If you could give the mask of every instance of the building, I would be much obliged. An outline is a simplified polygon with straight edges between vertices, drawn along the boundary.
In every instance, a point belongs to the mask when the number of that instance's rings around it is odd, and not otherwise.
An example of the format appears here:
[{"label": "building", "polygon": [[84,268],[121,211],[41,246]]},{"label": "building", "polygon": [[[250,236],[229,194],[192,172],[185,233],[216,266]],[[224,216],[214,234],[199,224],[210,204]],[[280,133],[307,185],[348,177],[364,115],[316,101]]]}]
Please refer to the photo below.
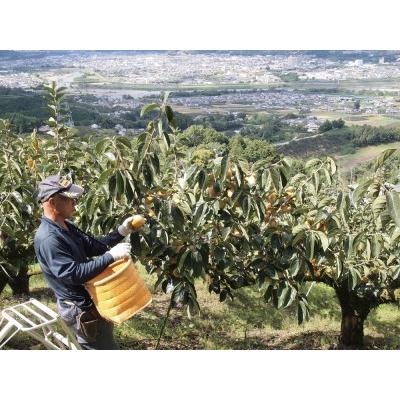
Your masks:
[{"label": "building", "polygon": [[306,126],[307,130],[307,132],[313,133],[318,131],[320,124],[316,121],[309,121]]},{"label": "building", "polygon": [[39,127],[38,130],[41,133],[47,133],[50,129],[49,125],[43,125]]}]

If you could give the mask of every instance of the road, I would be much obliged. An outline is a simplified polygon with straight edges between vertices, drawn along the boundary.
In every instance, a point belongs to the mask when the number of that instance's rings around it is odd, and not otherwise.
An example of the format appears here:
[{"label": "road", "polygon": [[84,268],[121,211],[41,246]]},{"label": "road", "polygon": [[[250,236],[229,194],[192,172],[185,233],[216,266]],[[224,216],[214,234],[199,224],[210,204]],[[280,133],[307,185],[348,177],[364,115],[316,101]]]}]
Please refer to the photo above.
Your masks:
[{"label": "road", "polygon": [[286,145],[294,141],[299,141],[307,139],[310,139],[324,135],[322,134],[324,133],[319,133],[311,136],[299,137],[297,136],[292,139],[289,141],[282,142],[276,143],[274,143],[274,147],[275,145],[276,147]]}]

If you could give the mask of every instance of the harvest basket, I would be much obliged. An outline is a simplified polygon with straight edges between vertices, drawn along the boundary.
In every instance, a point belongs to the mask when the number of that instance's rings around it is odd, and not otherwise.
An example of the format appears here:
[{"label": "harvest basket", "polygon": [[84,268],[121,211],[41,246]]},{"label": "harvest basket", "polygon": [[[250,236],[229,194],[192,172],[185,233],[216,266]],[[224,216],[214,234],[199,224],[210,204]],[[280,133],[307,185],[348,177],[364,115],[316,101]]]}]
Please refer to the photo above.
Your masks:
[{"label": "harvest basket", "polygon": [[116,261],[108,266],[105,270],[95,277],[85,283],[85,286],[89,293],[98,311],[103,318],[116,323],[122,323],[150,304],[152,300],[151,294],[137,270],[131,258]]}]

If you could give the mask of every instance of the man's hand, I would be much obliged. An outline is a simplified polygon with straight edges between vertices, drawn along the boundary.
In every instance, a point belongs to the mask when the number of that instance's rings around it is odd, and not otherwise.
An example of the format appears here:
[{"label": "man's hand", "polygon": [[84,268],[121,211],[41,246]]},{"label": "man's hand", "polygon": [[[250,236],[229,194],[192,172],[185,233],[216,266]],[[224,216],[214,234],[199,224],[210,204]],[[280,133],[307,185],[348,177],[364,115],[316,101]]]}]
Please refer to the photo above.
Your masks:
[{"label": "man's hand", "polygon": [[114,259],[114,261],[124,258],[126,258],[130,256],[131,249],[131,245],[128,243],[119,243],[113,247],[107,252],[110,253]]},{"label": "man's hand", "polygon": [[124,220],[122,224],[118,227],[118,231],[122,236],[126,236],[131,233],[136,231],[142,228],[142,227],[146,221],[146,220],[143,216],[139,215],[135,215],[133,216],[128,218]]}]

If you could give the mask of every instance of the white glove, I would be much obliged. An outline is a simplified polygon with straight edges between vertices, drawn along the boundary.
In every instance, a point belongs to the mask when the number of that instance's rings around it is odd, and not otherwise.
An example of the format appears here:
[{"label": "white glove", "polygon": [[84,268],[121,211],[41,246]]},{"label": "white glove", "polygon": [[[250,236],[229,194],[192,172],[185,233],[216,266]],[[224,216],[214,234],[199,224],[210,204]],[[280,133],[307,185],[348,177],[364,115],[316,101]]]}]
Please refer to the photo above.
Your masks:
[{"label": "white glove", "polygon": [[115,261],[120,259],[130,257],[131,247],[130,243],[119,243],[113,247],[108,251],[107,252],[111,254],[114,260]]},{"label": "white glove", "polygon": [[139,228],[134,228],[136,227],[132,226],[132,221],[139,219],[143,220],[142,216],[138,215],[134,215],[134,216],[129,217],[123,221],[123,222],[118,228],[118,232],[123,236],[127,236],[127,235],[140,229],[143,224],[139,224]]}]

